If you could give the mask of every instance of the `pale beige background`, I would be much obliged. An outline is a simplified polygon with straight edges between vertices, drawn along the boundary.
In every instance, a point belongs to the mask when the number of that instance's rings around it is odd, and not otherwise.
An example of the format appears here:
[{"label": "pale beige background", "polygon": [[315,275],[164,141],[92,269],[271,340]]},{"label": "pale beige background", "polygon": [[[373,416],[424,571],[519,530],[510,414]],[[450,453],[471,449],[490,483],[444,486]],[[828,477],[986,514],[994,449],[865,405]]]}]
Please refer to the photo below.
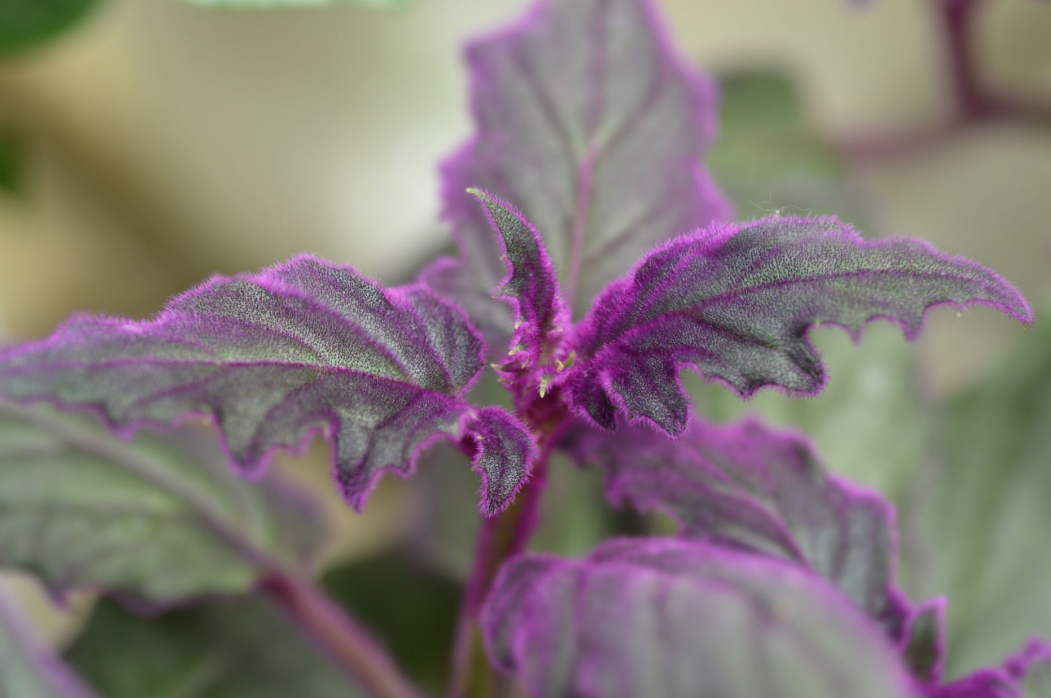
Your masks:
[{"label": "pale beige background", "polygon": [[[413,8],[390,14],[349,6],[307,11],[240,14],[194,8],[169,0],[112,0],[85,29],[43,52],[0,64],[0,117],[17,122],[36,138],[28,202],[0,198],[0,313],[14,337],[40,336],[74,309],[148,315],[167,297],[213,272],[254,269],[303,250],[350,262],[374,276],[395,278],[441,245],[443,232],[434,223],[437,207],[435,162],[469,133],[459,46],[464,37],[515,17],[524,0],[417,0]],[[809,119],[830,134],[847,135],[924,124],[945,113],[947,98],[939,81],[940,62],[926,0],[881,0],[865,11],[853,11],[843,0],[667,0],[663,3],[684,52],[708,68],[776,65],[794,74],[804,88]],[[1051,290],[1051,128],[983,127],[924,158],[869,166],[853,175],[874,203],[876,231],[929,238],[949,252],[971,256],[1003,272],[1034,299]],[[981,48],[988,74],[1005,85],[1051,96],[1051,6],[1030,0],[998,0],[993,5]],[[922,345],[929,381],[939,389],[967,383],[1023,334],[991,311],[974,310],[960,320],[947,311],[937,314]],[[379,523],[342,513],[349,548],[393,529],[390,507],[370,507]]]}]

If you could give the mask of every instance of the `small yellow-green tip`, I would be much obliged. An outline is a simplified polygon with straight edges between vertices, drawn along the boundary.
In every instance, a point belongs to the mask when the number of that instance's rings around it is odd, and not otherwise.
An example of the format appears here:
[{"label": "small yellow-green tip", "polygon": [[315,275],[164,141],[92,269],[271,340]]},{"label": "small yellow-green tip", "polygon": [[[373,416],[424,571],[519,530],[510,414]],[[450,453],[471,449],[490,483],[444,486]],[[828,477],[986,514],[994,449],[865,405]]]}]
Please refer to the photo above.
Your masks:
[{"label": "small yellow-green tip", "polygon": [[481,190],[475,187],[470,187],[466,189],[466,192],[478,198],[486,198],[485,193]]}]

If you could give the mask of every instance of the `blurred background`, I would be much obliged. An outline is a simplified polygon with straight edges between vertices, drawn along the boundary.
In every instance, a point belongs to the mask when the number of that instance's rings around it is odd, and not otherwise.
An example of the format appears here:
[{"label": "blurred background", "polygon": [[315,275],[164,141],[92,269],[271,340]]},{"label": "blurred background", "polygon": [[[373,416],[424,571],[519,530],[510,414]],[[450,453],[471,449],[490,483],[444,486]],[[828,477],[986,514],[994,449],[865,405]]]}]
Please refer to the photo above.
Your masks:
[{"label": "blurred background", "polygon": [[[438,216],[436,163],[471,133],[460,47],[465,38],[517,18],[526,0],[412,0],[390,10],[353,3],[311,9],[234,12],[163,0],[98,0],[79,24],[39,47],[0,46],[0,323],[8,341],[40,337],[75,310],[148,317],[167,297],[214,274],[254,270],[304,250],[347,263],[390,283],[410,279],[423,262],[451,248]],[[958,120],[936,1],[882,0],[859,8],[841,0],[664,0],[659,2],[683,53],[723,83],[722,137],[709,163],[744,219],[776,211],[837,213],[871,236],[906,235],[929,239],[945,252],[974,258],[1012,280],[1038,308],[1051,288],[1051,5],[1030,0],[985,0],[974,33],[977,71],[984,84],[1038,105],[1023,118],[984,118],[949,129]],[[908,347],[890,327],[875,327],[859,348],[831,330],[818,332],[834,381],[829,393],[808,404],[768,395],[741,407],[696,380],[699,411],[726,420],[753,408],[815,436],[831,467],[884,490],[899,503],[905,584],[917,595],[951,594],[950,619],[960,605],[960,646],[953,671],[996,661],[1031,633],[1051,634],[1051,546],[1045,534],[1051,524],[1051,397],[1051,335],[1022,328],[993,312],[978,308],[959,317],[948,309],[934,313],[924,338]],[[304,459],[281,466],[326,497],[336,531],[326,560],[343,564],[375,555],[413,536],[425,509],[418,491],[455,478],[468,507],[477,487],[463,463],[430,465],[417,483],[385,482],[363,517],[347,512],[328,481],[326,453],[320,446]],[[607,532],[593,477],[569,473],[550,520],[572,522],[572,535],[540,544],[579,553]],[[41,628],[59,644],[75,637],[83,612],[59,613],[23,578],[13,582]],[[464,522],[451,521],[432,558],[453,578],[472,542],[473,510]],[[981,463],[954,466],[954,429],[990,445]],[[939,537],[982,536],[981,554]]]}]

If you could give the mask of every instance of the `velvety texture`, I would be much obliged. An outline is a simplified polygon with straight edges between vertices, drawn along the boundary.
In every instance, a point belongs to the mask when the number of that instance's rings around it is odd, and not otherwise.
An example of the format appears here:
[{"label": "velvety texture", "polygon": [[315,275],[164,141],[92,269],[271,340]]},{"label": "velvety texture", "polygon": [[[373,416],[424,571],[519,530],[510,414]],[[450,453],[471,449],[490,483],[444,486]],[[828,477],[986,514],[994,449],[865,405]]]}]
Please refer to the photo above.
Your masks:
[{"label": "velvety texture", "polygon": [[919,335],[927,309],[944,303],[959,308],[975,303],[994,307],[1024,322],[1032,321],[1032,313],[1019,292],[995,273],[971,261],[943,255],[927,243],[905,239],[863,240],[851,227],[833,218],[772,217],[761,220],[711,228],[668,242],[649,253],[628,276],[607,288],[569,343],[579,354],[577,364],[565,379],[576,411],[604,429],[615,429],[618,410],[630,422],[645,420],[671,435],[680,436],[686,427],[689,402],[677,375],[683,365],[700,371],[708,380],[720,381],[745,398],[764,386],[775,386],[792,393],[810,395],[820,391],[826,380],[823,364],[806,334],[812,326],[823,323],[837,324],[857,338],[868,321],[880,318],[898,322],[909,340]]},{"label": "velvety texture", "polygon": [[812,570],[837,585],[859,608],[897,628],[903,611],[899,593],[892,586],[895,538],[892,507],[876,492],[859,489],[826,472],[809,441],[796,432],[776,431],[751,418],[733,426],[714,426],[694,419],[681,439],[674,441],[643,426],[623,427],[613,435],[579,424],[568,434],[563,444],[578,464],[598,466],[604,473],[607,494],[614,504],[628,502],[641,511],[657,510],[670,515],[682,525],[681,536],[774,556]]},{"label": "velvety texture", "polygon": [[205,594],[248,592],[262,576],[277,568],[300,568],[310,563],[324,538],[323,520],[305,493],[277,479],[275,473],[254,484],[235,476],[204,429],[183,429],[179,439],[142,435],[131,444],[118,440],[88,416],[56,412],[43,406],[20,408],[0,402],[0,566],[29,570],[55,592],[77,587],[98,588],[153,604],[169,604]]},{"label": "velvety texture", "polygon": [[482,475],[481,499],[483,516],[494,516],[509,505],[520,488],[529,478],[532,463],[540,456],[537,444],[525,425],[502,408],[488,407],[479,410],[477,416],[468,423],[469,432],[476,444],[476,451],[473,461],[474,468]]},{"label": "velvety texture", "polygon": [[482,367],[483,344],[460,310],[418,284],[386,290],[350,268],[302,256],[255,274],[217,278],[172,300],[161,314],[149,321],[83,316],[67,321],[48,339],[0,353],[0,395],[19,400],[47,399],[57,404],[98,408],[110,425],[128,432],[145,423],[172,424],[193,413],[214,417],[232,459],[248,473],[258,472],[276,447],[299,448],[312,432],[322,432],[332,440],[335,476],[348,503],[360,510],[380,472],[390,469],[409,475],[422,448],[436,438],[462,439],[472,410],[462,397]]},{"label": "velvety texture", "polygon": [[551,361],[550,352],[557,344],[570,321],[563,301],[558,277],[540,235],[519,210],[488,193],[471,189],[471,193],[479,199],[493,229],[502,245],[507,274],[492,294],[510,302],[513,309],[514,331],[509,352],[512,356],[511,361],[522,367],[538,366]]},{"label": "velvety texture", "polygon": [[95,698],[95,694],[67,667],[42,638],[36,636],[15,600],[0,582],[0,695],[4,698]]},{"label": "velvety texture", "polygon": [[466,187],[480,187],[518,206],[540,231],[561,278],[566,300],[577,317],[585,314],[593,298],[611,280],[623,274],[644,250],[677,234],[725,218],[730,208],[700,163],[714,132],[716,97],[711,83],[673,52],[650,0],[538,0],[521,22],[471,43],[466,50],[471,77],[470,101],[477,129],[475,135],[441,166],[443,217],[451,226],[460,246],[461,261],[443,262],[424,273],[422,279],[461,303],[486,332],[510,334],[508,315],[493,311],[487,293],[504,275],[499,246],[492,237],[485,216],[463,193]]},{"label": "velvety texture", "polygon": [[503,568],[483,611],[482,624],[489,655],[499,668],[516,674],[533,698],[604,698],[742,696],[753,698],[853,698],[857,697],[906,698],[914,692],[891,646],[833,586],[792,564],[694,541],[670,539],[624,539],[607,542],[586,559],[572,560],[536,555],[517,558]]}]

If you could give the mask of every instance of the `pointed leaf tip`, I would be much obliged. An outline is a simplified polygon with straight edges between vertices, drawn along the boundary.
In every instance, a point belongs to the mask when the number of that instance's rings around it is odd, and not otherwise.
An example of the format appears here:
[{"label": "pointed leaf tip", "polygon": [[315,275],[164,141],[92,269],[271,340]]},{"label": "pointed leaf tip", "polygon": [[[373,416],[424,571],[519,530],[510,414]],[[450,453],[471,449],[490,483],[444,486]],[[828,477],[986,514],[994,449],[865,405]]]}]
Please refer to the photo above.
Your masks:
[{"label": "pointed leaf tip", "polygon": [[470,43],[467,50],[476,134],[441,165],[444,218],[456,234],[462,260],[451,266],[447,261],[426,269],[420,278],[467,309],[488,337],[504,337],[504,342],[490,342],[490,350],[499,353],[510,334],[508,312],[486,295],[505,274],[498,243],[493,239],[485,215],[462,196],[467,187],[500,194],[516,204],[543,236],[571,313],[584,314],[598,292],[611,280],[624,273],[641,253],[655,243],[726,217],[731,207],[701,163],[714,133],[716,98],[714,82],[703,76],[668,43],[667,32],[650,0],[574,0],[570,2],[536,1],[516,24]]},{"label": "pointed leaf tip", "polygon": [[804,396],[819,393],[827,380],[821,358],[807,336],[811,326],[831,323],[858,337],[866,323],[879,318],[897,323],[910,341],[919,335],[928,309],[945,304],[960,308],[973,304],[989,305],[1023,322],[1031,321],[1031,310],[1019,292],[997,274],[969,260],[943,255],[928,243],[906,239],[863,240],[851,227],[833,218],[803,218],[779,216],[702,231],[667,243],[647,254],[627,277],[609,286],[569,343],[584,359],[566,380],[577,412],[609,431],[616,428],[615,411],[621,405],[629,421],[645,420],[675,437],[684,433],[690,404],[677,375],[683,365],[699,370],[707,379],[723,383],[744,398],[767,386]]}]

